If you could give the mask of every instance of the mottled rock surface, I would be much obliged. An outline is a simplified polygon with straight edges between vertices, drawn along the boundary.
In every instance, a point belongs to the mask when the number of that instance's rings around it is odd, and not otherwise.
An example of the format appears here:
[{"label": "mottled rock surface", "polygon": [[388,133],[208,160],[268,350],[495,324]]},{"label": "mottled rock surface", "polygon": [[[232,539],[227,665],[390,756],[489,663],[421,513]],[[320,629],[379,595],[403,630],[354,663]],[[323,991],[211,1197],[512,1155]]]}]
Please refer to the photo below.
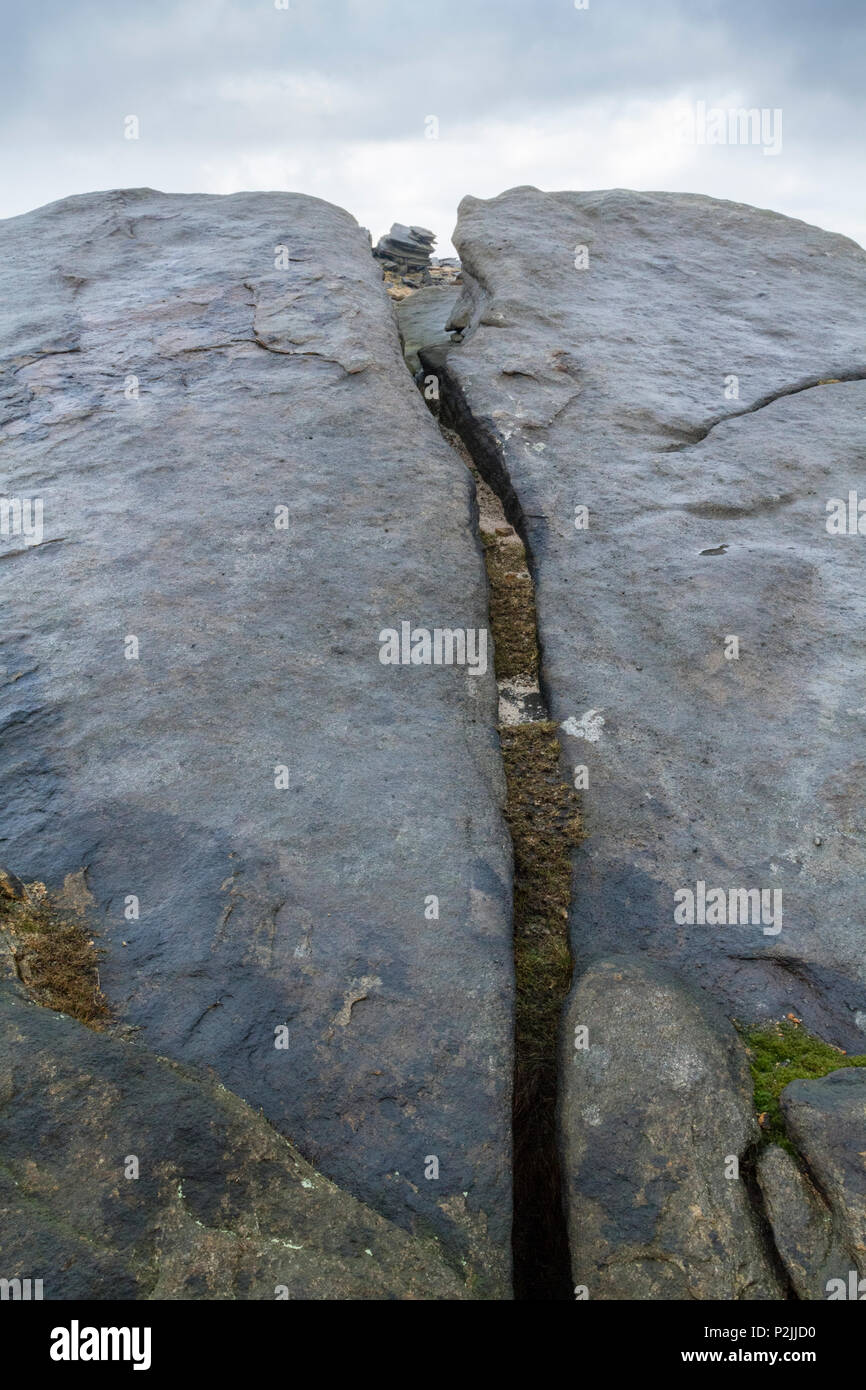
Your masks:
[{"label": "mottled rock surface", "polygon": [[757,1175],[776,1248],[788,1274],[797,1297],[806,1300],[826,1299],[829,1281],[840,1278],[847,1282],[849,1270],[853,1267],[852,1258],[839,1236],[831,1211],[815,1186],[794,1157],[779,1146],[772,1145],[761,1154],[757,1166]]},{"label": "mottled rock surface", "polygon": [[138,1045],[92,1032],[73,1020],[30,1003],[16,987],[0,983],[0,1266],[6,1279],[42,1279],[44,1299],[460,1299],[468,1296],[463,1279],[446,1263],[436,1242],[411,1236],[322,1177],[258,1113],[214,1081],[156,1057]]},{"label": "mottled rock surface", "polygon": [[[0,224],[0,453],[7,496],[44,501],[44,535],[0,537],[0,569],[6,588],[0,713],[5,810],[0,860],[17,875],[54,886],[83,869],[106,956],[100,977],[107,999],[151,1051],[211,1067],[222,1083],[257,1107],[327,1176],[404,1227],[434,1232],[488,1293],[508,1288],[511,1036],[510,855],[502,820],[494,674],[471,675],[466,666],[383,666],[378,634],[405,621],[425,628],[485,628],[486,590],[482,559],[471,529],[471,479],[440,437],[403,365],[393,315],[366,236],[347,212],[298,194],[165,195],[144,189],[71,198]],[[288,1026],[288,1048],[274,1047],[281,1027]],[[435,1156],[439,1179],[424,1177]]]},{"label": "mottled rock surface", "polygon": [[806,1297],[827,1298],[827,1279],[847,1280],[853,1271],[864,1283],[861,1293],[866,1293],[866,1075],[860,1067],[839,1069],[819,1079],[793,1081],[782,1092],[781,1105],[787,1130],[804,1164],[807,1175],[822,1204],[823,1231],[829,1230],[829,1256],[820,1240],[806,1245],[801,1261],[810,1292]]},{"label": "mottled rock surface", "polygon": [[782,1292],[740,1176],[725,1176],[758,1137],[748,1068],[733,1028],[700,997],[651,960],[620,957],[597,963],[580,979],[569,1000],[563,1033],[560,1118],[563,1171],[574,1282],[591,1299],[648,1299],[755,1300],[779,1298]]},{"label": "mottled rock surface", "polygon": [[[582,798],[587,836],[577,856],[571,938],[579,967],[614,951],[646,951],[705,987],[738,1019],[758,1021],[794,1010],[808,1028],[850,1051],[861,1050],[866,1022],[866,985],[862,893],[866,864],[865,535],[829,535],[827,501],[866,487],[864,471],[866,252],[849,240],[769,212],[692,195],[623,192],[546,194],[522,187],[487,202],[464,199],[455,236],[467,289],[450,325],[467,335],[438,365],[454,417],[524,524],[534,567],[546,689],[569,763],[589,770]],[[782,920],[731,925],[675,922],[675,892],[782,890]]]}]

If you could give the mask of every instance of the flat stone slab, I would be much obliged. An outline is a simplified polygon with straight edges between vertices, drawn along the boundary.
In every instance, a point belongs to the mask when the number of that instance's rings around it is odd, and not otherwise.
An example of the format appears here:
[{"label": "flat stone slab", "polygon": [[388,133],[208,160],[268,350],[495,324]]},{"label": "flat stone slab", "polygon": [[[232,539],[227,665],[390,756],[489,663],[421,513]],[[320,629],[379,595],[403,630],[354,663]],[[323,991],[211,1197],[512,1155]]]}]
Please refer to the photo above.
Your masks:
[{"label": "flat stone slab", "polygon": [[442,440],[403,364],[393,315],[365,234],[345,211],[293,194],[165,195],[144,189],[75,197],[0,224],[0,451],[7,498],[44,505],[41,535],[32,509],[0,539],[0,569],[8,594],[2,636],[3,864],[22,877],[56,885],[83,868],[105,956],[101,985],[116,1011],[156,1053],[210,1067],[221,1082],[263,1112],[329,1178],[406,1228],[436,1233],[481,1294],[508,1290],[512,996],[509,845],[503,822],[493,662],[438,664],[382,664],[385,629],[478,634],[486,627],[486,585],[466,469]]},{"label": "flat stone slab", "polygon": [[322,1177],[262,1117],[219,1084],[150,1054],[140,1045],[93,1033],[76,1021],[30,1003],[17,988],[0,983],[0,1244],[4,1279],[40,1280],[43,1299],[329,1299],[466,1299],[464,1280],[447,1263],[434,1239],[414,1238]]},{"label": "flat stone slab", "polygon": [[689,194],[545,193],[522,187],[487,202],[464,199],[456,235],[466,290],[450,321],[467,339],[426,363],[443,375],[450,409],[524,525],[533,560],[546,691],[569,765],[578,771],[587,837],[577,854],[571,936],[579,970],[608,953],[644,951],[711,991],[732,1017],[758,1021],[794,1010],[807,1027],[850,1051],[861,1050],[866,1022],[866,931],[863,924],[865,794],[866,534],[830,534],[828,502],[866,494],[862,447],[866,398],[866,252],[846,239],[775,214]]}]

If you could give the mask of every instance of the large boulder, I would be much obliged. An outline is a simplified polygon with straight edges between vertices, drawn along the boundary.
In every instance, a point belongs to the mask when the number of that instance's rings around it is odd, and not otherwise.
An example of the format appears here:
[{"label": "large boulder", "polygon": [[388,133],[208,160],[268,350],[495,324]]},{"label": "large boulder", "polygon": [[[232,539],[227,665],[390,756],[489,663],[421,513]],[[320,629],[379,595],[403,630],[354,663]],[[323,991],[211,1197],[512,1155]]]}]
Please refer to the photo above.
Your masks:
[{"label": "large boulder", "polygon": [[766,1235],[751,1204],[740,1162],[757,1137],[748,1066],[733,1028],[701,998],[652,961],[621,957],[596,963],[575,985],[565,1014],[561,1066],[560,1135],[573,1276],[578,1296],[593,1299],[642,1299],[758,1300],[782,1297],[782,1290],[767,1249]]},{"label": "large boulder", "polygon": [[[504,1294],[509,1272],[511,1039],[510,850],[503,822],[492,659],[480,660],[487,611],[484,566],[472,529],[472,480],[438,432],[404,367],[391,309],[366,235],[345,211],[295,194],[166,195],[143,189],[70,198],[0,224],[0,453],[11,522],[0,549],[9,596],[1,635],[5,865],[22,878],[57,885],[83,869],[105,955],[100,982],[113,1008],[160,1055],[210,1066],[223,1084],[257,1107],[326,1175],[406,1229],[434,1232],[483,1292]],[[383,630],[414,627],[470,632],[475,662],[383,664]]]},{"label": "large boulder", "polygon": [[[847,1050],[861,1050],[866,1022],[866,957],[863,928],[866,610],[863,533],[831,534],[827,502],[866,494],[862,448],[866,390],[866,252],[849,240],[770,212],[693,195],[623,192],[547,194],[519,187],[489,201],[464,199],[455,236],[466,288],[449,324],[467,340],[426,360],[442,379],[446,407],[527,534],[534,574],[546,689],[569,762],[581,772],[586,837],[577,855],[571,941],[580,968],[611,952],[644,950],[708,989],[732,1016],[751,1022],[794,1011],[807,1027]],[[716,889],[709,914],[700,903]]]},{"label": "large boulder", "polygon": [[16,988],[0,983],[0,1267],[6,1280],[41,1280],[44,1299],[460,1299],[469,1296],[464,1279],[447,1264],[435,1240],[411,1236],[325,1179],[259,1114],[213,1080],[156,1057],[137,1044],[92,1032],[76,1021],[32,1004]]}]

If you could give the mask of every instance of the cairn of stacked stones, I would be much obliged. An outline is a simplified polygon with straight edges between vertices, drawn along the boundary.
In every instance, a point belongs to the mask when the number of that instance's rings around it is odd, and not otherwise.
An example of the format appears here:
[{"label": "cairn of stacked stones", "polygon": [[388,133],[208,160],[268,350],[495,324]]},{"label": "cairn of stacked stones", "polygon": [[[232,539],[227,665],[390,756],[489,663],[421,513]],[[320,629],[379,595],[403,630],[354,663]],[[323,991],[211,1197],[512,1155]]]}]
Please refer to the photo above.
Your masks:
[{"label": "cairn of stacked stones", "polygon": [[430,283],[429,270],[433,246],[436,239],[434,232],[419,226],[408,226],[394,222],[388,235],[381,237],[374,251],[374,255],[383,261],[385,269],[395,272],[406,283],[418,286]]}]

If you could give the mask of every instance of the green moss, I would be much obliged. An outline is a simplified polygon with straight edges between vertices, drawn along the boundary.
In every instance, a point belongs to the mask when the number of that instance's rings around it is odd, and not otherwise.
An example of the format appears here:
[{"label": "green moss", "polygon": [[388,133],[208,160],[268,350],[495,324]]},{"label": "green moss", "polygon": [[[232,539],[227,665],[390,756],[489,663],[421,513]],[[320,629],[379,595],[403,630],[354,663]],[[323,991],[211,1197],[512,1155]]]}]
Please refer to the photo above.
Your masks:
[{"label": "green moss", "polygon": [[796,1020],[786,1019],[758,1029],[739,1029],[747,1050],[754,1084],[754,1098],[763,1137],[768,1142],[779,1144],[790,1152],[794,1151],[787,1137],[779,1101],[781,1093],[790,1082],[799,1079],[817,1079],[843,1067],[866,1066],[866,1055],[850,1055],[806,1031]]}]

